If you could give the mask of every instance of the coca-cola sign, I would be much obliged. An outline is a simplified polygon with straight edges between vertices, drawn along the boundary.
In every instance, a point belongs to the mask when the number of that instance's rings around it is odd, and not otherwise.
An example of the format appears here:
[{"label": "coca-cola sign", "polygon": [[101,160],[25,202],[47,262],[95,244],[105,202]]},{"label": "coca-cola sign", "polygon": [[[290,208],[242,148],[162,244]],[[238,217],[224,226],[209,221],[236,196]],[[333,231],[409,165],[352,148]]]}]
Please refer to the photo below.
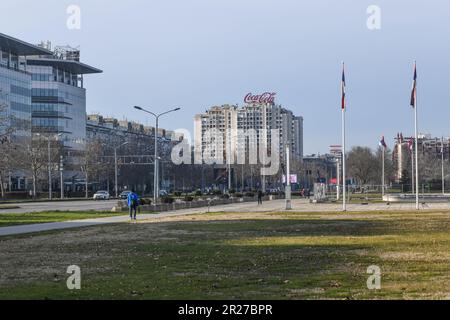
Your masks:
[{"label": "coca-cola sign", "polygon": [[245,96],[244,101],[247,104],[273,104],[275,103],[275,99],[276,93],[273,93],[268,92],[258,95],[254,95],[250,93]]}]

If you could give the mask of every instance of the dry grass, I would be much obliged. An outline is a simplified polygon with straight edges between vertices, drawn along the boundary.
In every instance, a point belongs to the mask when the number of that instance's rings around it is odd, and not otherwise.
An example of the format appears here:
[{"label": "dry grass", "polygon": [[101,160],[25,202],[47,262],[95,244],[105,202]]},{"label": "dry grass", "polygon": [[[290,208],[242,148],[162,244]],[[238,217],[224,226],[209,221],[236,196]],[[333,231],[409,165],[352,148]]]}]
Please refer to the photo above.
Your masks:
[{"label": "dry grass", "polygon": [[[161,218],[136,224],[121,224],[17,237],[0,238],[0,298],[53,299],[66,298],[123,299],[446,299],[450,297],[450,213],[444,211],[416,212],[389,212],[320,213],[273,212],[261,213],[219,213]],[[75,293],[66,289],[66,267],[74,264],[80,266],[82,271],[82,290]],[[366,288],[367,267],[371,265],[378,265],[382,270],[382,289],[377,292]]]}]

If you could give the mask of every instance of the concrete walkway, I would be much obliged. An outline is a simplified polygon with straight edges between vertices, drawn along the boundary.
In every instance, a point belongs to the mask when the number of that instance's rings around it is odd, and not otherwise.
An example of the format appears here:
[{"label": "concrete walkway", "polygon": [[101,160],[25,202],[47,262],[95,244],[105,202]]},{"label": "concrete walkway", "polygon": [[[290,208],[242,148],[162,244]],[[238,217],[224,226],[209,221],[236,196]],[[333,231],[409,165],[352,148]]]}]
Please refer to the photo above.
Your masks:
[{"label": "concrete walkway", "polygon": [[[110,224],[124,223],[129,221],[129,216],[121,216],[93,219],[39,224],[15,226],[0,228],[0,236],[6,236],[33,233],[47,231],[67,229]],[[211,212],[261,212],[284,211],[284,200],[276,200],[274,201],[265,202],[262,206],[258,206],[256,202],[248,203],[238,203],[211,207]],[[363,211],[415,211],[415,204],[410,203],[394,204],[388,205],[381,203],[377,204],[362,205],[360,204],[348,204],[348,212]],[[305,200],[293,200],[293,212],[334,212],[342,210],[341,204],[311,204]],[[158,214],[144,214],[138,215],[138,220],[149,220],[172,216],[178,216],[194,214],[199,214],[207,212],[208,208],[193,208],[175,211],[171,211]],[[445,210],[450,210],[450,203],[432,203],[427,205],[421,206],[421,210],[434,210],[438,209]]]},{"label": "concrete walkway", "polygon": [[57,201],[49,202],[51,201],[39,202],[13,203],[4,204],[4,206],[13,206],[19,208],[9,209],[0,209],[0,214],[7,213],[24,213],[56,211],[70,212],[77,211],[109,211],[117,204],[117,200],[104,201],[84,200],[78,201]]}]

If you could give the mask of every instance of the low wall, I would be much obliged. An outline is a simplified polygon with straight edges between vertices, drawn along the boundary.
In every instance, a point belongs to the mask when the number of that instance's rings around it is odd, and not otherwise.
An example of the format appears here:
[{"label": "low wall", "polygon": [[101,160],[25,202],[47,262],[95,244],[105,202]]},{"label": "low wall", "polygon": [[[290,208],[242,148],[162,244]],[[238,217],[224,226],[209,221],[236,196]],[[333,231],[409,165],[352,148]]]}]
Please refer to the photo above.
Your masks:
[{"label": "low wall", "polygon": [[[139,206],[140,211],[152,213],[159,212],[173,211],[185,209],[196,208],[204,208],[236,203],[255,202],[257,201],[257,197],[252,198],[248,197],[242,198],[218,199],[205,200],[201,200],[189,202],[175,202],[171,204],[144,205]],[[114,207],[112,211],[117,212],[128,212],[127,201],[118,201],[117,207]],[[271,201],[281,198],[277,196],[267,196],[263,198],[263,201]]]},{"label": "low wall", "polygon": [[[384,203],[385,202],[400,203],[415,203],[416,199],[416,196],[412,194],[386,194],[383,198]],[[434,194],[423,194],[419,195],[419,202],[431,203],[436,202],[436,203],[443,202],[450,202],[450,195]]]}]

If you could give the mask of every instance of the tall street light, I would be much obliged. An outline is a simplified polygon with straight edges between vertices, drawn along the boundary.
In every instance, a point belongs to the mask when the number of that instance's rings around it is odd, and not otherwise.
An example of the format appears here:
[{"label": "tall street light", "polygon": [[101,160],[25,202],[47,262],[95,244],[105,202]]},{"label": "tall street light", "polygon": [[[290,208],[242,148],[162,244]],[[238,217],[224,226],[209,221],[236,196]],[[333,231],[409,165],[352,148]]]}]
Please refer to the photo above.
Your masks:
[{"label": "tall street light", "polygon": [[[47,139],[48,145],[48,173],[49,193],[49,200],[52,200],[52,191],[53,193],[52,186],[52,179],[51,160],[51,139],[52,135],[49,135],[45,137]],[[56,135],[53,136],[56,138],[57,142],[59,140],[57,139],[63,135],[63,133],[60,133]],[[39,133],[35,134],[38,136],[44,136]]]},{"label": "tall street light", "polygon": [[177,108],[158,114],[156,114],[143,108],[139,106],[134,106],[134,108],[140,111],[150,114],[155,117],[156,121],[155,135],[154,160],[154,203],[155,205],[159,196],[159,187],[158,166],[158,143],[157,145],[158,140],[159,122],[159,118],[163,116],[164,115],[174,112],[178,111],[182,108]]},{"label": "tall street light", "polygon": [[117,147],[114,148],[114,152],[115,166],[115,197],[118,198],[118,165],[117,154],[117,150],[123,146],[129,144],[129,142],[125,142],[123,143]]}]

